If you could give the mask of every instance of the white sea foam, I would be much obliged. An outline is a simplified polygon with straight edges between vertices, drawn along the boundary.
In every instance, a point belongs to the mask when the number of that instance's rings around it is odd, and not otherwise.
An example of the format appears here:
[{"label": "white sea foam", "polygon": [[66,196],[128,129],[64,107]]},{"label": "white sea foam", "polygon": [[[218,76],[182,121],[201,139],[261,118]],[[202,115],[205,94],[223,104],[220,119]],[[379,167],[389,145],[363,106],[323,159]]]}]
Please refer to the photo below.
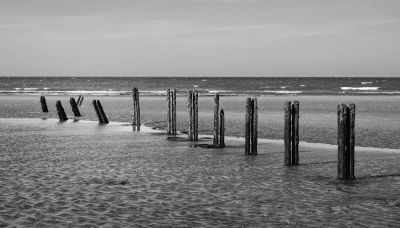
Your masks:
[{"label": "white sea foam", "polygon": [[380,88],[378,87],[340,87],[342,91],[343,90],[358,90],[362,91],[373,90],[371,91],[377,90]]},{"label": "white sea foam", "polygon": [[362,85],[373,84],[373,82],[361,82]]}]

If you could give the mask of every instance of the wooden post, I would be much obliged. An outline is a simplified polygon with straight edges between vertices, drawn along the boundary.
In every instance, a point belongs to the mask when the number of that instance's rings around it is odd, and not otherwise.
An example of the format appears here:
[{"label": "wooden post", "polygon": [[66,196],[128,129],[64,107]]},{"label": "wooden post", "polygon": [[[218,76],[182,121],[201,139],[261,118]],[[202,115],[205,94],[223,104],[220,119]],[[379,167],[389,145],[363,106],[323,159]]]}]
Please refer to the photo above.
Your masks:
[{"label": "wooden post", "polygon": [[105,122],[103,120],[103,119],[98,106],[96,100],[93,100],[92,103],[94,107],[96,114],[98,118],[98,120],[100,124]]},{"label": "wooden post", "polygon": [[137,113],[136,120],[136,130],[139,131],[140,131],[141,122],[140,107],[139,94],[139,90],[140,89],[136,88],[136,102],[137,108],[136,115]]},{"label": "wooden post", "polygon": [[133,108],[134,110],[132,124],[133,125],[135,126],[137,131],[140,131],[140,124],[141,126],[140,117],[140,107],[139,96],[139,92],[138,88],[134,87],[133,87],[132,91],[133,101]]},{"label": "wooden post", "polygon": [[285,158],[285,165],[291,165],[292,158],[291,147],[291,138],[292,140],[291,133],[291,118],[292,110],[291,112],[292,106],[290,101],[286,101],[284,104],[284,138]]},{"label": "wooden post", "polygon": [[79,100],[78,107],[81,107],[84,97],[83,96],[79,96],[82,98]]},{"label": "wooden post", "polygon": [[100,101],[98,100],[96,100],[96,104],[98,108],[98,109],[103,121],[103,123],[108,124],[109,122],[109,121],[104,111]]},{"label": "wooden post", "polygon": [[198,141],[198,131],[199,133],[198,128],[198,93],[197,89],[194,93],[194,141]]},{"label": "wooden post", "polygon": [[82,97],[83,96],[79,95],[76,101],[77,105],[79,106],[80,101]]},{"label": "wooden post", "polygon": [[246,101],[246,105],[245,122],[245,154],[248,155],[250,154],[250,134],[251,130],[250,125],[250,118],[251,102],[251,98],[247,98]]},{"label": "wooden post", "polygon": [[251,154],[253,155],[257,155],[257,151],[258,133],[257,129],[258,127],[258,117],[257,102],[257,98],[253,98],[252,101],[252,123],[251,142]]},{"label": "wooden post", "polygon": [[48,112],[48,109],[45,97],[43,96],[41,96],[40,99],[41,106],[42,108],[42,112]]},{"label": "wooden post", "polygon": [[133,104],[133,116],[132,125],[136,126],[137,124],[137,107],[136,98],[137,94],[136,91],[136,87],[134,87],[132,88]]},{"label": "wooden post", "polygon": [[219,125],[218,127],[219,121],[219,95],[217,92],[214,97],[214,104],[215,102],[214,111],[214,134],[213,143],[214,145],[218,145],[219,143],[219,138],[218,140],[219,135],[218,130],[219,132]]},{"label": "wooden post", "polygon": [[169,136],[172,132],[172,114],[171,116],[172,110],[171,93],[170,89],[167,89],[167,104],[168,108],[167,113],[167,121],[168,119],[167,128],[167,133]]},{"label": "wooden post", "polygon": [[338,104],[338,164],[337,169],[338,173],[337,175],[338,179],[350,180],[354,179],[354,158],[355,136],[354,128],[355,126],[355,104]]},{"label": "wooden post", "polygon": [[224,116],[224,111],[225,110],[221,109],[220,114],[220,121],[219,128],[220,126],[219,132],[220,136],[219,134],[219,146],[220,148],[224,148],[225,147],[224,138],[225,132],[224,121],[225,123]]},{"label": "wooden post", "polygon": [[61,121],[65,121],[69,119],[67,117],[65,111],[62,105],[60,100],[59,99],[56,103],[57,112],[59,117],[60,122]]},{"label": "wooden post", "polygon": [[81,115],[79,109],[75,100],[73,97],[70,97],[70,101],[71,107],[75,117],[80,117]]},{"label": "wooden post", "polygon": [[191,141],[193,141],[193,91],[189,90],[188,93],[188,108],[189,116],[188,133],[188,139]]},{"label": "wooden post", "polygon": [[175,135],[177,134],[177,121],[176,104],[176,89],[173,89],[172,94],[173,92],[172,97],[172,134]]},{"label": "wooden post", "polygon": [[292,138],[291,141],[292,145],[291,158],[291,165],[298,165],[299,163],[299,150],[298,152],[299,144],[299,103],[298,101],[294,101],[293,100],[291,114],[292,112],[291,124],[292,128],[291,129]]},{"label": "wooden post", "polygon": [[355,179],[354,170],[354,166],[355,146],[355,111],[356,113],[355,107],[356,109],[355,104],[350,104],[348,105],[349,113],[349,172],[348,176],[351,180]]}]

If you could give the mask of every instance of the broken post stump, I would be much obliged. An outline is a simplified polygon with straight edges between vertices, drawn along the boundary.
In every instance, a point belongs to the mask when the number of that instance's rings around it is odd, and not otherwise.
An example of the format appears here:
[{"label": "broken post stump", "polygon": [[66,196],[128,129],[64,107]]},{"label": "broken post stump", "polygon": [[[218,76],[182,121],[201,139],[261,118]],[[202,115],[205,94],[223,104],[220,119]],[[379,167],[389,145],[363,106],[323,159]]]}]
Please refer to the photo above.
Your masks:
[{"label": "broken post stump", "polygon": [[355,137],[355,104],[343,104],[339,103],[338,106],[337,117],[338,115],[338,139],[337,137],[338,145],[338,155],[337,174],[337,178],[345,180],[351,180],[355,179],[354,172],[354,159]]},{"label": "broken post stump", "polygon": [[246,104],[245,125],[245,154],[248,155],[257,155],[257,147],[258,135],[257,131],[258,125],[257,100],[256,98],[250,98],[250,97],[246,99]]},{"label": "broken post stump", "polygon": [[48,110],[48,109],[45,97],[43,96],[41,96],[40,99],[41,106],[42,108],[42,112],[46,112],[47,114]]},{"label": "broken post stump", "polygon": [[218,127],[219,121],[219,95],[217,92],[214,97],[214,130],[213,143],[214,145],[218,145],[219,143],[219,138],[218,140],[219,135],[218,130],[219,132],[219,125]]},{"label": "broken post stump", "polygon": [[70,97],[70,101],[71,107],[75,117],[80,117],[81,115],[79,109],[77,105],[77,103],[73,97]]},{"label": "broken post stump", "polygon": [[59,99],[56,103],[57,113],[59,117],[59,120],[62,121],[67,121],[68,119],[66,115],[65,111],[62,105],[60,100]]},{"label": "broken post stump", "polygon": [[93,99],[92,104],[94,107],[96,114],[98,118],[99,124],[105,123],[104,122],[98,106],[96,100],[94,100]]},{"label": "broken post stump", "polygon": [[96,100],[96,104],[98,108],[100,114],[103,121],[103,123],[108,124],[109,122],[109,121],[105,113],[100,101],[98,100]]}]

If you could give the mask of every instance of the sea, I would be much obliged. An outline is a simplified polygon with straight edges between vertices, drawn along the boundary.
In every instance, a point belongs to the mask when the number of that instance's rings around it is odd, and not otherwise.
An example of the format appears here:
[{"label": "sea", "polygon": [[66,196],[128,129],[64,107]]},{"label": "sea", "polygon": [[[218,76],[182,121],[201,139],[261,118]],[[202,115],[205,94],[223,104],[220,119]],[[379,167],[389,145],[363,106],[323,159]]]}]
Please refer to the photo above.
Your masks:
[{"label": "sea", "polygon": [[0,77],[0,93],[5,94],[28,94],[35,95],[39,94],[58,95],[72,95],[76,94],[97,95],[113,95],[117,96],[130,94],[133,86],[138,87],[142,95],[164,95],[167,88],[176,88],[178,93],[186,93],[188,89],[197,89],[200,95],[211,95],[217,93],[230,96],[249,95],[263,96],[274,95],[383,95],[400,95],[400,78],[392,78],[350,77],[341,78],[335,77]]}]

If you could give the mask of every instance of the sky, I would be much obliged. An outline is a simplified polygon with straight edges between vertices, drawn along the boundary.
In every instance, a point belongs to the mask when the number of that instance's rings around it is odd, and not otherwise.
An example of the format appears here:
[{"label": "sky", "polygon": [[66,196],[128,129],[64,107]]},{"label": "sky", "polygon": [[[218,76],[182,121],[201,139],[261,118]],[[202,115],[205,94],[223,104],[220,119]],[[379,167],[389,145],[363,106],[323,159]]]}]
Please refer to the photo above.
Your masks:
[{"label": "sky", "polygon": [[400,0],[178,0],[0,0],[0,76],[7,76],[368,76],[400,76]]}]

